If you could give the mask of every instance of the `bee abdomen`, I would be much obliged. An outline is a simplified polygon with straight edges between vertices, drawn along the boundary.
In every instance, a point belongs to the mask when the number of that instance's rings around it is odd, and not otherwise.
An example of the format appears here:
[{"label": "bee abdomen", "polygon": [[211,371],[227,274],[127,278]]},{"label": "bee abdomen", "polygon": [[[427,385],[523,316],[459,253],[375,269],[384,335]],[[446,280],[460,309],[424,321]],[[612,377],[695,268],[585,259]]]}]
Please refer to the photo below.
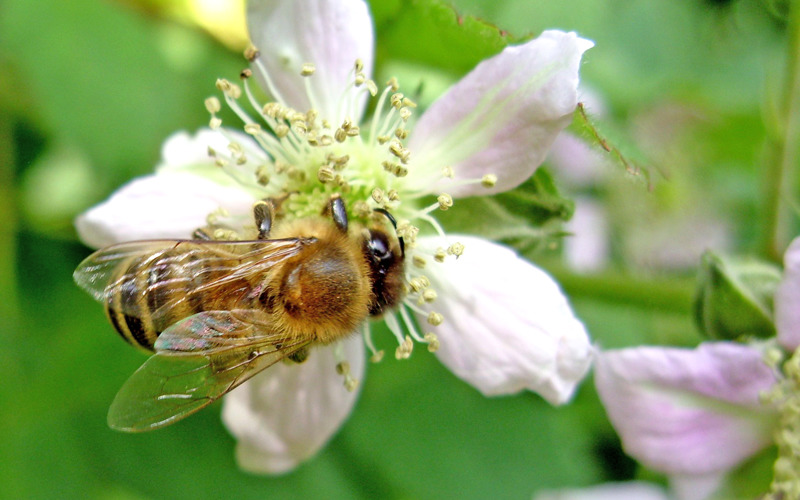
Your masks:
[{"label": "bee abdomen", "polygon": [[171,325],[183,319],[206,309],[201,294],[196,292],[203,284],[213,281],[217,273],[205,266],[202,259],[194,255],[168,251],[155,258],[135,258],[119,267],[120,273],[110,282],[115,284],[114,292],[106,299],[106,311],[112,325],[127,342],[151,351],[159,334]]}]

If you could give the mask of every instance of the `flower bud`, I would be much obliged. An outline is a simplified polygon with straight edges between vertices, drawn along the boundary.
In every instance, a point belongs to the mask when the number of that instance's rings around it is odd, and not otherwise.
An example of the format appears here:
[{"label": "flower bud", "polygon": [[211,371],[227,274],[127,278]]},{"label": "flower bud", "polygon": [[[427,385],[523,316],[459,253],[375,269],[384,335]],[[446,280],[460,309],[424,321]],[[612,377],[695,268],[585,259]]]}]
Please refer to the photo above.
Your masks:
[{"label": "flower bud", "polygon": [[766,338],[776,335],[773,313],[773,297],[781,276],[780,270],[772,265],[761,261],[723,258],[708,251],[702,257],[698,280],[698,290],[695,302],[695,319],[701,331],[710,338],[715,339],[734,340],[746,336]]}]

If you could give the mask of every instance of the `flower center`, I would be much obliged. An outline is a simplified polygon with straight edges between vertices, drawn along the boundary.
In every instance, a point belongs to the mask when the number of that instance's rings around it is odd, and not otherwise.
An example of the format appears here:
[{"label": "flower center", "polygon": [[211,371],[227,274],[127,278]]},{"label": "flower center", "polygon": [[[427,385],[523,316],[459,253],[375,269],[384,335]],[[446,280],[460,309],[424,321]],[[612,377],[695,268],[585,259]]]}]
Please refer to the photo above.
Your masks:
[{"label": "flower center", "polygon": [[[416,104],[399,92],[396,80],[390,80],[380,94],[374,82],[365,77],[361,61],[356,61],[352,70],[353,80],[342,96],[341,101],[360,102],[367,95],[378,99],[368,130],[362,130],[357,121],[359,117],[347,116],[334,123],[330,117],[321,117],[315,108],[299,111],[278,100],[261,104],[249,85],[253,74],[248,68],[241,73],[242,87],[223,79],[217,81],[217,88],[223,92],[226,103],[244,123],[244,132],[255,140],[259,147],[254,150],[221,126],[221,119],[216,115],[221,106],[216,97],[206,100],[206,107],[212,115],[210,126],[226,135],[230,143],[227,151],[210,151],[220,167],[259,197],[275,197],[289,195],[283,207],[288,217],[304,217],[316,214],[333,193],[340,193],[347,202],[349,216],[367,223],[375,208],[387,209],[399,218],[407,218],[417,211],[413,196],[401,201],[401,193],[407,192],[405,178],[408,173],[408,162],[411,153],[402,143],[408,136],[407,123]],[[259,71],[271,94],[278,94],[254,49],[246,52],[255,69]],[[304,65],[301,74],[305,82],[314,77],[315,67],[310,63]],[[245,99],[260,118],[255,121],[241,103]],[[308,101],[313,102],[312,92],[307,84]],[[344,109],[359,110],[359,105],[347,105]]]},{"label": "flower center", "polygon": [[800,498],[800,348],[798,348],[789,359],[780,364],[784,354],[775,352],[768,361],[781,373],[781,377],[769,392],[763,395],[764,402],[776,406],[778,410],[778,424],[775,436],[778,452],[778,457],[774,465],[774,475],[769,498]]}]

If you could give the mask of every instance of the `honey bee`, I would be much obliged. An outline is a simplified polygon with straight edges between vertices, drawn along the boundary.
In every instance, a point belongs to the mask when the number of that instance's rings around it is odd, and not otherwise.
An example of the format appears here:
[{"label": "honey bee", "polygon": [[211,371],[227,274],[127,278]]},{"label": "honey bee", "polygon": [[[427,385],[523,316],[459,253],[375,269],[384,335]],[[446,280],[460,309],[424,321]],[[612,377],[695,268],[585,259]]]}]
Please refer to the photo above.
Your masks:
[{"label": "honey bee", "polygon": [[[269,199],[253,206],[258,238],[250,241],[184,240],[137,241],[113,245],[93,253],[80,264],[74,274],[75,282],[103,304],[111,324],[127,342],[154,353],[123,385],[109,409],[108,422],[113,429],[133,432],[150,430],[169,425],[205,407],[262,370],[283,359],[303,362],[311,346],[328,344],[349,336],[370,316],[378,317],[403,299],[404,253],[403,239],[389,234],[382,226],[349,228],[344,201],[334,194],[321,216],[283,222],[276,217],[278,202]],[[376,208],[395,225],[395,221],[387,211]]]}]

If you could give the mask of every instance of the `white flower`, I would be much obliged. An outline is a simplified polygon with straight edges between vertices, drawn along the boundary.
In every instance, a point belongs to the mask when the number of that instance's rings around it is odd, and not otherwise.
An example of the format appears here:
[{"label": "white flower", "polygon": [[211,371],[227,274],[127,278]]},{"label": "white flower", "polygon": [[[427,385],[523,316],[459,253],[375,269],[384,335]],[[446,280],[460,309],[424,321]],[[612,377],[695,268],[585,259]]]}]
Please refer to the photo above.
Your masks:
[{"label": "white flower", "polygon": [[[643,347],[605,351],[598,354],[595,364],[595,379],[598,392],[613,425],[619,434],[626,452],[648,467],[668,475],[678,499],[704,499],[713,494],[727,473],[764,448],[777,442],[780,455],[775,467],[776,481],[772,483],[791,498],[800,493],[800,473],[797,466],[800,438],[797,434],[800,381],[800,352],[797,348],[800,320],[800,237],[792,243],[785,256],[785,273],[775,297],[777,332],[776,343],[788,353],[784,355],[777,346],[723,342],[706,342],[694,349]],[[782,462],[787,454],[794,458]]]},{"label": "white flower", "polygon": [[[247,19],[255,49],[247,51],[252,70],[244,71],[242,88],[223,79],[217,82],[228,106],[245,122],[244,133],[220,126],[218,99],[207,99],[211,128],[191,137],[182,132],[168,139],[157,173],[132,182],[76,220],[82,240],[97,247],[125,240],[159,237],[186,238],[199,226],[220,225],[242,235],[253,229],[251,204],[258,199],[292,193],[284,204],[288,217],[316,215],[332,193],[342,193],[351,218],[365,222],[375,208],[385,208],[398,219],[398,234],[405,239],[408,295],[396,314],[384,317],[398,341],[397,358],[409,357],[415,341],[427,344],[451,370],[486,394],[508,394],[529,388],[556,404],[566,402],[590,366],[591,346],[582,324],[576,320],[560,290],[548,276],[504,247],[476,238],[447,236],[431,213],[451,208],[454,198],[495,193],[516,187],[535,171],[559,131],[570,122],[576,103],[580,55],[593,44],[570,33],[551,31],[482,62],[414,121],[414,103],[400,93],[393,79],[382,89],[369,79],[373,57],[373,32],[366,4],[360,0],[250,0]],[[315,452],[332,435],[350,411],[356,395],[330,385],[334,361],[349,360],[357,378],[363,371],[364,342],[348,342],[315,350],[303,365],[270,368],[227,396],[223,416],[231,432],[239,439],[238,458],[245,469],[268,472],[285,472]],[[254,77],[274,100],[263,104],[250,84]],[[377,98],[374,114],[362,121],[368,98]],[[363,337],[374,358],[378,358],[367,327]],[[418,332],[416,324],[437,331]],[[438,196],[435,203],[423,201],[430,195]]]}]

